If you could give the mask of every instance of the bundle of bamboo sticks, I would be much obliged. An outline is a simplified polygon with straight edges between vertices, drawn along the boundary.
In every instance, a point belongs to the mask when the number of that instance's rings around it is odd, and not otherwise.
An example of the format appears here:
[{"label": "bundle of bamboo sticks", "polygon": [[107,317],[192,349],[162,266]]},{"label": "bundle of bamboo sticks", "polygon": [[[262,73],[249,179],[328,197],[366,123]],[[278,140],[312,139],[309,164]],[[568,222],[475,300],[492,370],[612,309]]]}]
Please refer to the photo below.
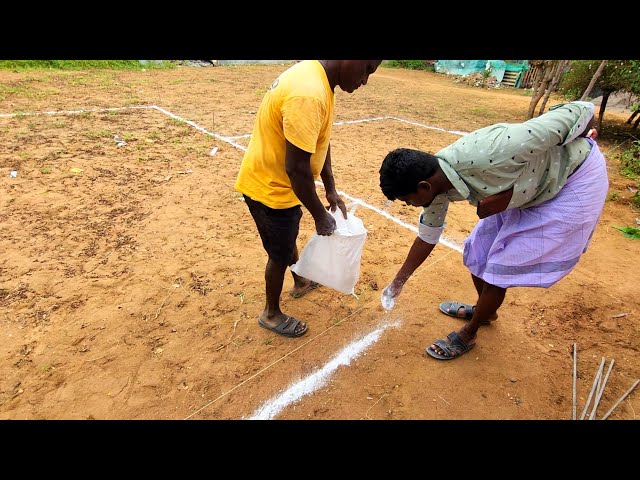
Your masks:
[{"label": "bundle of bamboo sticks", "polygon": [[[614,364],[614,359],[611,359],[607,372],[603,379],[602,374],[605,363],[605,357],[602,358],[599,368],[595,375],[592,387],[589,394],[585,405],[579,420],[584,420],[595,391],[595,396],[592,408],[588,418],[590,420],[596,419],[596,412],[610,374]],[[576,393],[577,375],[577,346],[574,342],[573,347],[573,400],[572,419],[576,421],[577,409],[577,397]],[[607,419],[618,405],[631,393],[640,382],[640,379],[635,381],[632,385],[614,404],[607,413],[602,416],[601,420]]]}]

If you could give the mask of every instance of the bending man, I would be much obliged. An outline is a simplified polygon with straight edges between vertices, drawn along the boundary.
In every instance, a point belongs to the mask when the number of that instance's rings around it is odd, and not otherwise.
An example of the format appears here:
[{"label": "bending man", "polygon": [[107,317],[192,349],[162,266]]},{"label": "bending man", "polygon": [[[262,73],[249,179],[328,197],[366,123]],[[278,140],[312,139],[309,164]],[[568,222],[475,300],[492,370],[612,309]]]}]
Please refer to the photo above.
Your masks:
[{"label": "bending man", "polygon": [[419,233],[399,271],[382,293],[383,305],[393,305],[405,282],[426,259],[437,244],[445,224],[445,218],[450,201],[467,201],[476,207],[480,220],[464,243],[463,263],[469,269],[478,297],[475,305],[458,302],[443,302],[439,308],[444,314],[469,320],[462,328],[428,346],[425,352],[436,359],[449,360],[462,355],[474,346],[479,326],[495,320],[509,287],[550,287],[570,272],[586,250],[603,209],[608,187],[605,159],[592,138],[588,138],[593,120],[593,103],[574,102],[554,106],[543,115],[519,124],[500,123],[471,132],[433,155],[421,151],[402,148],[390,152],[385,158],[380,169],[380,186],[385,196],[423,209],[419,218]]}]

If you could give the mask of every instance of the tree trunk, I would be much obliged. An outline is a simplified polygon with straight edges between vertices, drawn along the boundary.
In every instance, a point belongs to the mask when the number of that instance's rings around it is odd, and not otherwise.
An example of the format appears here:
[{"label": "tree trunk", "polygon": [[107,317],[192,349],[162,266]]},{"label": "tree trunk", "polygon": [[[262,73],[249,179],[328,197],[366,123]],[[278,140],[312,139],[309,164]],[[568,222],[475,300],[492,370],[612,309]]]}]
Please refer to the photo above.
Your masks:
[{"label": "tree trunk", "polygon": [[532,80],[532,99],[530,103],[528,114],[528,118],[532,118],[536,106],[539,100],[540,99],[535,97],[538,95],[541,83],[544,77],[546,69],[546,61],[542,60],[538,60],[534,64],[537,68],[534,78]]},{"label": "tree trunk", "polygon": [[540,75],[541,80],[534,88],[533,94],[528,111],[528,118],[533,118],[536,106],[544,94],[552,79],[556,62],[552,60],[550,61],[544,61],[541,74]]},{"label": "tree trunk", "polygon": [[542,103],[540,108],[538,111],[538,116],[544,112],[544,107],[545,107],[552,90],[553,81],[556,77],[557,71],[561,62],[559,62],[553,66],[551,72],[551,77],[546,84],[544,92],[542,99]]},{"label": "tree trunk", "polygon": [[547,71],[547,61],[541,61],[539,65],[538,73],[534,80],[532,91],[532,97],[529,108],[528,113],[528,118],[532,118],[534,114],[535,109],[542,95],[541,92],[545,90],[542,88]]},{"label": "tree trunk", "polygon": [[602,60],[585,91],[579,101],[584,101],[592,91],[597,81],[601,75],[606,64],[608,60]]},{"label": "tree trunk", "polygon": [[536,92],[541,80],[543,75],[544,65],[544,61],[536,60],[531,62],[531,68],[535,68],[534,74],[530,80],[531,84],[532,92]]},{"label": "tree trunk", "polygon": [[560,60],[557,65],[551,81],[550,85],[546,91],[538,115],[544,114],[543,113],[549,98],[551,94],[556,88],[569,65],[569,60]]},{"label": "tree trunk", "polygon": [[597,129],[598,133],[598,135],[601,135],[602,131],[602,126],[603,118],[609,96],[611,92],[604,91],[603,94],[601,103],[599,111],[598,125]]},{"label": "tree trunk", "polygon": [[[637,129],[639,124],[640,124],[640,115],[636,120],[632,128],[635,129]],[[637,111],[636,113],[638,113]]]},{"label": "tree trunk", "polygon": [[629,124],[633,121],[634,117],[635,117],[640,113],[640,109],[634,111],[629,118],[625,123]]}]

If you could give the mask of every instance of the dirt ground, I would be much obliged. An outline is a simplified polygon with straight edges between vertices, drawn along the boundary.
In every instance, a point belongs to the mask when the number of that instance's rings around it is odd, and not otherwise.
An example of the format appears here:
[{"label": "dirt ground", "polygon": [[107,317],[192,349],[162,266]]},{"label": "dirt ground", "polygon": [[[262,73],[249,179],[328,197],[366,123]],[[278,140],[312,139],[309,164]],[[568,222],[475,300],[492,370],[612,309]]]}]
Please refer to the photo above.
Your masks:
[{"label": "dirt ground", "polygon": [[[439,362],[423,354],[426,346],[461,326],[461,321],[440,314],[437,305],[448,300],[475,302],[475,292],[459,252],[440,244],[407,284],[393,312],[384,313],[379,296],[405,258],[416,233],[370,209],[357,208],[368,230],[355,297],[322,287],[295,301],[286,294],[293,281],[286,275],[283,311],[309,322],[309,333],[298,339],[283,338],[259,327],[256,321],[264,303],[263,278],[266,257],[248,210],[233,186],[258,106],[266,89],[286,65],[259,65],[146,71],[32,72],[0,71],[0,114],[20,114],[0,118],[0,419],[249,419],[297,382],[326,371],[337,354],[366,338],[371,345],[332,370],[316,388],[288,398],[270,419],[570,419],[572,414],[572,348],[578,344],[577,412],[580,416],[602,358],[615,361],[598,408],[599,419],[640,376],[640,298],[636,272],[640,271],[640,242],[624,237],[614,226],[634,226],[640,213],[629,201],[639,183],[620,176],[617,155],[630,137],[612,132],[600,137],[600,146],[608,158],[611,195],[589,249],[572,273],[550,289],[511,289],[495,324],[481,328],[475,349],[452,362]],[[496,122],[524,121],[530,97],[520,89],[487,90],[454,83],[450,77],[424,72],[381,68],[353,95],[337,90],[336,121],[396,117],[334,126],[332,145],[333,166],[338,190],[416,226],[418,209],[387,201],[379,190],[377,169],[387,152],[399,146],[435,151],[459,136],[427,127],[467,132]],[[444,236],[460,245],[476,223],[471,205],[453,204]],[[640,409],[640,391],[636,390],[618,406],[609,419],[635,419]],[[154,105],[198,125],[201,129],[153,108],[38,115],[24,113]],[[314,230],[310,215],[305,210],[298,244],[301,249]],[[605,122],[622,124],[627,116],[611,112]],[[119,147],[114,135],[127,143]]]}]

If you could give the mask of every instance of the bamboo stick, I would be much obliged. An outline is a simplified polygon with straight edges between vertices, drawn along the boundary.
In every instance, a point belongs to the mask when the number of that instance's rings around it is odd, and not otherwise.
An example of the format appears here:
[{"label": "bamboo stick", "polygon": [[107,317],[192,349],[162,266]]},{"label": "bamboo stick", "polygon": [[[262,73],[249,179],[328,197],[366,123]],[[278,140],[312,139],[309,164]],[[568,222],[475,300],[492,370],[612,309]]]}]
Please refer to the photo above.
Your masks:
[{"label": "bamboo stick", "polygon": [[587,400],[584,408],[580,417],[580,420],[583,420],[585,416],[589,406],[592,397],[597,385],[600,377],[602,373],[605,361],[605,357],[602,357],[601,363],[599,368],[594,378],[593,384]]},{"label": "bamboo stick", "polygon": [[614,362],[614,359],[612,359],[609,366],[608,370],[605,376],[600,389],[596,393],[596,397],[594,401],[594,405],[591,413],[588,420],[594,420],[598,406],[608,379],[609,375],[612,370]]},{"label": "bamboo stick", "polygon": [[602,418],[602,420],[604,420],[608,418],[616,407],[629,395],[640,382],[640,379],[634,382],[634,383],[622,396],[611,408]]},{"label": "bamboo stick", "polygon": [[577,347],[575,342],[573,345],[573,390],[572,413],[572,419],[576,421],[576,413],[577,415],[576,409],[577,405],[576,404],[576,394],[577,372]]}]

